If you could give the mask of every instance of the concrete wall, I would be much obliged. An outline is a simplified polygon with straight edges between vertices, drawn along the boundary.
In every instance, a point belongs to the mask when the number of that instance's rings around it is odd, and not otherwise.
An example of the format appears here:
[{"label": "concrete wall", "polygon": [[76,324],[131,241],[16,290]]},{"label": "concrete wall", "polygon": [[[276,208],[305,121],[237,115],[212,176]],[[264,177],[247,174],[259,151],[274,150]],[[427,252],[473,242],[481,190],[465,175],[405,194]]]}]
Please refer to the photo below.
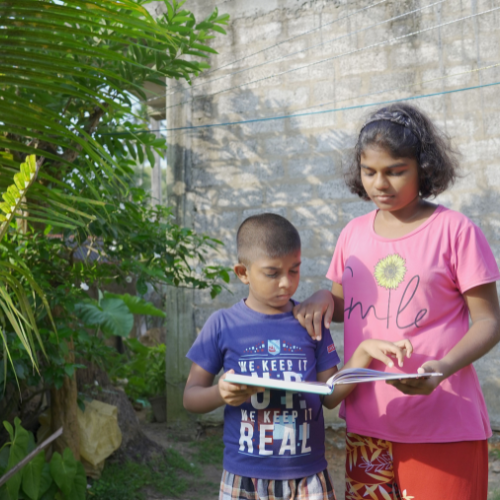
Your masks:
[{"label": "concrete wall", "polygon": [[[221,239],[226,246],[212,261],[229,265],[235,261],[235,229],[249,215],[270,210],[288,217],[299,229],[303,242],[302,282],[296,296],[300,301],[319,288],[330,288],[324,276],[339,233],[349,220],[374,208],[350,194],[343,184],[342,160],[366,114],[376,109],[372,106],[358,109],[354,106],[426,94],[433,94],[500,81],[500,67],[484,68],[500,64],[500,10],[480,14],[500,7],[499,0],[393,1],[301,0],[227,1],[189,0],[185,6],[201,18],[215,5],[232,16],[227,36],[217,36],[212,45],[220,54],[209,59],[213,69],[194,81],[193,88],[173,82],[167,92],[168,128],[247,120],[332,109],[338,111],[194,130],[169,132],[168,203],[177,206],[178,220]],[[463,178],[437,201],[463,212],[483,229],[496,255],[500,260],[500,85],[468,91],[436,95],[414,101],[447,131],[462,154]],[[494,427],[500,431],[500,348],[476,363]],[[224,292],[214,302],[205,292],[195,292],[191,310],[197,332],[214,309],[230,306],[245,294],[245,289],[233,280],[230,287],[232,293]],[[342,354],[342,328],[333,328],[331,332]],[[196,332],[168,333],[193,337]]]}]

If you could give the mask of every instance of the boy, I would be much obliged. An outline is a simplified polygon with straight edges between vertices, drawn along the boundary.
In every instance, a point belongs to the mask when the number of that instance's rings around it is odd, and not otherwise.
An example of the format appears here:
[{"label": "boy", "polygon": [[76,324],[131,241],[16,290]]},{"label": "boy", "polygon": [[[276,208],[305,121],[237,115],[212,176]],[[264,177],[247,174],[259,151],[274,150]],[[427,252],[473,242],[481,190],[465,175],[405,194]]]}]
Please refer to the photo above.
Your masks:
[{"label": "boy", "polygon": [[[353,390],[354,386],[338,386],[333,394],[322,398],[317,395],[270,390],[227,383],[223,374],[216,385],[212,385],[215,376],[220,370],[290,380],[312,380],[325,381],[334,374],[340,361],[328,330],[324,330],[321,341],[313,340],[293,316],[291,299],[299,284],[301,247],[299,234],[292,224],[281,216],[267,213],[248,218],[241,225],[237,234],[238,263],[233,268],[239,279],[249,287],[248,297],[228,309],[218,311],[210,316],[187,356],[193,362],[184,393],[184,405],[187,410],[197,413],[206,413],[225,404],[224,444],[224,468],[220,493],[220,500],[255,499],[270,499],[283,500],[293,498],[320,500],[331,500],[335,497],[324,454],[324,428],[322,404],[332,409]],[[411,345],[407,340],[398,345],[382,341],[372,340],[360,345],[345,367],[367,367],[373,357],[393,366],[393,362],[387,355],[396,355],[401,365],[405,348],[411,353]]]}]

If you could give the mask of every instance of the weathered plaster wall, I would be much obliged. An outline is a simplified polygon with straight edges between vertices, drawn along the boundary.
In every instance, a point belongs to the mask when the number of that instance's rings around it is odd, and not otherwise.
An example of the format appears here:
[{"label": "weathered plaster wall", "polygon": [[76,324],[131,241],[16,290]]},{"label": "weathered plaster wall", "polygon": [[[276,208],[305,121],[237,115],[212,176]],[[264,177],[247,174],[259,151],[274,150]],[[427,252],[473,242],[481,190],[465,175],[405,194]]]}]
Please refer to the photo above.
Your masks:
[{"label": "weathered plaster wall", "polygon": [[[256,119],[330,109],[336,112],[193,130],[169,131],[169,203],[177,206],[179,220],[222,240],[226,246],[212,260],[229,265],[235,261],[235,230],[248,215],[272,210],[289,218],[299,230],[303,241],[302,282],[296,296],[300,301],[319,288],[328,288],[330,283],[324,278],[338,235],[348,221],[374,208],[350,194],[343,184],[342,160],[366,114],[375,107],[354,108],[358,105],[427,94],[433,94],[500,81],[500,67],[483,68],[500,64],[500,9],[499,0],[393,1],[270,0],[264,1],[229,0],[223,1],[191,0],[185,5],[201,19],[217,3],[221,12],[232,14],[227,36],[217,36],[212,45],[220,52],[209,60],[214,70],[195,80],[193,89],[173,82],[167,93],[168,128]],[[414,101],[451,135],[462,156],[463,178],[438,201],[466,214],[484,230],[496,256],[500,257],[500,85],[473,90],[431,96]],[[476,364],[494,427],[500,430],[500,347]],[[224,292],[213,302],[207,293],[196,292],[187,311],[197,332],[214,309],[230,306],[246,292],[234,279],[230,287],[232,293]],[[337,327],[331,330],[338,348],[342,354],[342,329]],[[195,332],[170,331],[168,335],[194,338]]]}]

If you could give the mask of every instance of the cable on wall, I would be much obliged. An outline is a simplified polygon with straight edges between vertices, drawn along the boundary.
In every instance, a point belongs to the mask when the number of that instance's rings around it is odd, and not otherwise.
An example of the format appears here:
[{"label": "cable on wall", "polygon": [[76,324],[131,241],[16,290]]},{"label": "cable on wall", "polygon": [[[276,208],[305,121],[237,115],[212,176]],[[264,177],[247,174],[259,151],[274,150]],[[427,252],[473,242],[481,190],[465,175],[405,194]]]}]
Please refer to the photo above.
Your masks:
[{"label": "cable on wall", "polygon": [[307,35],[322,29],[326,27],[341,21],[349,18],[359,13],[370,9],[374,7],[387,2],[389,0],[381,0],[377,2],[355,11],[347,15],[325,24],[289,38],[255,52],[247,55],[235,60],[225,64],[206,73],[207,75],[213,73],[233,64],[235,64],[249,58],[267,51],[279,46],[283,44]]},{"label": "cable on wall", "polygon": [[[265,61],[261,63],[234,71],[234,72],[193,85],[185,90],[191,90],[220,80],[226,78],[260,67],[283,60],[296,55],[306,52],[315,48],[329,44],[347,37],[350,37],[382,25],[419,12],[427,8],[433,7],[439,4],[446,2],[446,0],[439,0],[439,1],[399,15],[379,22],[366,27],[328,40],[295,52],[289,54]],[[180,91],[174,91],[166,95],[168,96],[174,95]]]},{"label": "cable on wall", "polygon": [[433,93],[416,95],[403,98],[374,102],[331,109],[292,114],[269,117],[250,119],[238,121],[189,126],[170,128],[164,129],[169,132],[195,130],[219,127],[223,127],[278,120],[331,113],[384,105],[400,102],[409,101],[467,91],[499,85],[500,80],[492,83],[437,92]]},{"label": "cable on wall", "polygon": [[454,24],[463,21],[496,11],[500,10],[500,6],[483,12],[474,14],[419,30],[387,40],[369,45],[365,47],[333,56],[299,67],[290,69],[235,86],[212,93],[193,97],[167,107],[168,110],[193,101],[196,99],[210,97],[234,90],[256,83],[288,74],[293,72],[337,59],[345,56],[359,53],[370,49],[387,45],[391,45],[400,40],[436,29]]},{"label": "cable on wall", "polygon": [[[461,76],[490,69],[500,67],[500,63],[495,64],[462,72],[446,75],[428,80],[421,81],[410,84],[400,86],[382,90],[377,92],[358,95],[353,97],[349,97],[341,100],[329,101],[324,103],[294,111],[292,114],[282,116],[285,118],[300,116],[308,116],[305,112],[319,107],[323,107],[329,104],[349,101],[372,96],[409,88],[414,86],[423,85],[437,81],[457,76]],[[120,132],[111,132],[99,134],[100,135],[113,135],[117,136],[122,135],[132,135],[144,133],[161,132],[165,132],[169,130],[177,130],[175,129],[161,128],[159,129],[149,129],[137,130],[133,132],[128,131]],[[267,120],[279,119],[279,117],[267,117],[258,120],[266,121]],[[242,123],[244,122],[227,122],[233,124]],[[468,87],[472,89],[477,87]],[[315,112],[309,113],[314,114]]]}]

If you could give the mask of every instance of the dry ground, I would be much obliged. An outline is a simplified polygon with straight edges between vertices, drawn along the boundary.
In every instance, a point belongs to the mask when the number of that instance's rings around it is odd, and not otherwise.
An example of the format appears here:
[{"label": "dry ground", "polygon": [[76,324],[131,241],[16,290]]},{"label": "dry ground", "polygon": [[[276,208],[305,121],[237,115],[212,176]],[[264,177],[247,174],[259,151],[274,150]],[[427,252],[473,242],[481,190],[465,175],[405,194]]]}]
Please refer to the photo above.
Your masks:
[{"label": "dry ground", "polygon": [[[189,461],[199,464],[198,455],[200,449],[198,444],[202,444],[204,440],[222,439],[222,427],[211,427],[203,429],[197,435],[183,436],[169,428],[166,424],[148,423],[143,423],[143,429],[148,437],[166,449],[173,448],[181,454]],[[195,477],[189,476],[190,486],[186,492],[175,500],[218,500],[218,485],[222,469],[222,465],[216,456],[212,462],[199,465],[199,474]],[[337,431],[326,429],[326,456],[334,483],[338,500],[345,500],[343,484],[345,452],[343,430]],[[500,433],[492,442],[490,457],[489,492],[488,500],[500,500]],[[155,496],[150,496],[148,500],[174,500],[169,498],[162,498]]]}]

